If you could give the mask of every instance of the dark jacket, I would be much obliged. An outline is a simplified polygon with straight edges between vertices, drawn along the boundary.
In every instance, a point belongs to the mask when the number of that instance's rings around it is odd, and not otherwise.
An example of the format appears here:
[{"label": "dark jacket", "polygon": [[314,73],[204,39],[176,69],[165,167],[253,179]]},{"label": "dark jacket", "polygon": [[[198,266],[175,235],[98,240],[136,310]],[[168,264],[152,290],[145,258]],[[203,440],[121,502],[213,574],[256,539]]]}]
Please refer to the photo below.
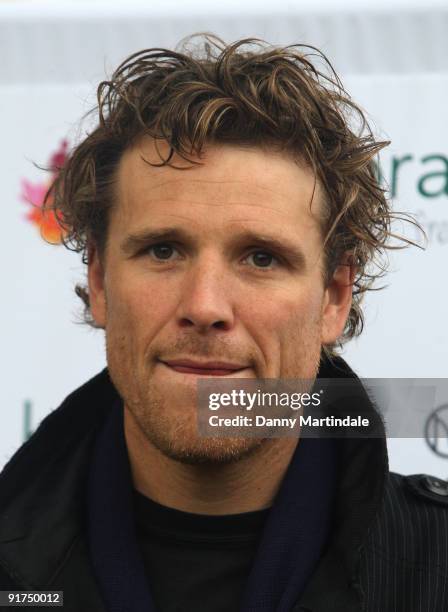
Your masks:
[{"label": "dark jacket", "polygon": [[[448,491],[444,482],[422,475],[406,477],[389,473],[385,437],[368,439],[345,439],[341,445],[341,474],[338,482],[333,531],[328,546],[294,611],[301,612],[439,612],[448,610]],[[86,538],[85,498],[89,461],[96,436],[118,396],[105,370],[67,397],[61,406],[46,418],[35,433],[16,453],[0,474],[0,590],[63,590],[65,612],[101,612],[105,610],[93,573]],[[343,360],[338,359],[338,368],[326,371],[326,376],[355,376]]]}]

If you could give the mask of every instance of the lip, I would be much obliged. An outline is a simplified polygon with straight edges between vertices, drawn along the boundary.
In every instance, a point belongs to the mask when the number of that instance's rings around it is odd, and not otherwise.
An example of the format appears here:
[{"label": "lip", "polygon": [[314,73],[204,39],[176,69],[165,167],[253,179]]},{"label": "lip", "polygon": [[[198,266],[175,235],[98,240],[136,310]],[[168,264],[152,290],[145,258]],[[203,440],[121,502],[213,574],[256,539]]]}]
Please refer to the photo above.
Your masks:
[{"label": "lip", "polygon": [[189,359],[180,359],[178,360],[159,360],[165,365],[178,372],[196,374],[203,374],[217,376],[224,375],[240,371],[247,368],[249,366],[223,361],[212,361],[202,362]]}]

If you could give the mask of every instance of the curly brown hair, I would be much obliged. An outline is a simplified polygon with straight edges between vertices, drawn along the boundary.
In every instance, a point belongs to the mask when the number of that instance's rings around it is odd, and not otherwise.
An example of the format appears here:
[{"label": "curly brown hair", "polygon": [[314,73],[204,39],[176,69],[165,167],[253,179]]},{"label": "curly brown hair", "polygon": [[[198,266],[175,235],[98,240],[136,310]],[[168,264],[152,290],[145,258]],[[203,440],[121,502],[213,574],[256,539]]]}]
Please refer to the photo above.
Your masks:
[{"label": "curly brown hair", "polygon": [[[124,151],[145,135],[168,142],[170,153],[156,165],[173,165],[174,153],[193,165],[199,163],[204,145],[215,142],[276,148],[308,163],[323,188],[325,212],[321,221],[324,239],[325,283],[329,282],[337,266],[347,261],[356,268],[352,306],[339,345],[362,332],[364,323],[361,300],[376,279],[384,274],[387,265],[381,260],[387,249],[399,247],[389,245],[392,219],[402,213],[393,213],[377,174],[375,156],[389,142],[376,140],[362,110],[349,97],[330,63],[320,51],[309,45],[295,45],[279,48],[257,39],[246,39],[227,45],[215,35],[203,34],[190,37],[175,51],[157,48],[144,50],[130,56],[115,71],[110,80],[101,82],[97,91],[99,124],[72,152],[52,187],[52,207],[65,232],[64,245],[83,254],[83,262],[87,264],[89,244],[93,243],[102,255],[106,246],[109,212],[114,203],[113,190],[117,166]],[[85,320],[93,324],[89,308],[89,296],[86,288],[78,285],[75,290],[85,303]],[[334,352],[334,346],[323,347],[328,356]],[[401,238],[405,244],[412,241]]]}]

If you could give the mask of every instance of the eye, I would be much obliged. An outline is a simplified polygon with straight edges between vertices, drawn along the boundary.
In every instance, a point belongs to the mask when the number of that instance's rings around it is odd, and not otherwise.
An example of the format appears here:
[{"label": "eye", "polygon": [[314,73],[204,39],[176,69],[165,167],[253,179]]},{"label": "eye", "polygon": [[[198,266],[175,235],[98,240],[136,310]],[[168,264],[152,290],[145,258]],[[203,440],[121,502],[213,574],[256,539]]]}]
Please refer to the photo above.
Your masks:
[{"label": "eye", "polygon": [[256,268],[264,268],[271,269],[273,262],[278,263],[278,261],[276,257],[267,251],[262,250],[258,250],[251,253],[248,258],[252,257],[252,260]]},{"label": "eye", "polygon": [[170,260],[173,254],[177,250],[169,243],[160,243],[149,246],[145,251],[145,252],[151,255],[152,254],[155,259],[159,261],[166,261]]}]

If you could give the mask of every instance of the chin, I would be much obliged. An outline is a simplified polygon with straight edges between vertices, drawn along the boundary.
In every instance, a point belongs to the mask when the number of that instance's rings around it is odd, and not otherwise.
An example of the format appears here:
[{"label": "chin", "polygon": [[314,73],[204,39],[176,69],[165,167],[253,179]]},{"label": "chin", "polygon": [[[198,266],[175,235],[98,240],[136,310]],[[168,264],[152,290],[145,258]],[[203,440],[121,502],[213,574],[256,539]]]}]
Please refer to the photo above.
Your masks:
[{"label": "chin", "polygon": [[263,443],[263,438],[223,437],[207,437],[198,435],[196,415],[187,409],[181,414],[171,415],[171,418],[167,419],[167,412],[158,412],[153,405],[151,410],[138,413],[133,412],[133,419],[137,425],[144,442],[148,443],[166,457],[181,463],[192,465],[222,465],[236,462],[254,453]]},{"label": "chin", "polygon": [[128,420],[138,445],[143,447],[148,444],[169,459],[185,464],[194,465],[222,465],[236,462],[256,452],[263,442],[263,438],[223,437],[206,437],[198,434],[197,409],[194,394],[190,389],[182,390],[181,396],[177,393],[167,393],[167,388],[159,384],[135,385],[131,387],[125,383],[126,378],[119,369],[112,372],[114,382],[125,404]]},{"label": "chin", "polygon": [[180,463],[191,465],[215,466],[232,464],[252,455],[263,445],[264,440],[261,438],[202,438],[189,442],[185,439],[180,445],[179,440],[155,440],[153,436],[147,436],[149,442],[167,457]]}]

